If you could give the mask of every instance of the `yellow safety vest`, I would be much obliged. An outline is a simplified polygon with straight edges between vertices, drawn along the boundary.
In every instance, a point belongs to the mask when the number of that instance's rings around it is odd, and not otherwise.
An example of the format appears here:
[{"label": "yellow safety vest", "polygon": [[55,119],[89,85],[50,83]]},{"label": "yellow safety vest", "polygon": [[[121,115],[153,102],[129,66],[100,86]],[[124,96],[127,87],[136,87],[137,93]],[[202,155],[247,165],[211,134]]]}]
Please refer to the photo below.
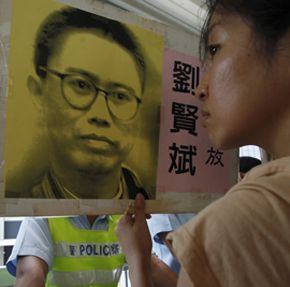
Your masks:
[{"label": "yellow safety vest", "polygon": [[86,230],[75,228],[67,217],[59,218],[50,218],[49,223],[54,249],[54,264],[52,269],[47,276],[46,286],[53,287],[74,287],[78,286],[87,287],[98,287],[102,286],[111,287],[116,287],[120,277],[125,260],[121,247],[115,234],[114,229],[120,216],[118,215],[111,215],[112,220],[108,217],[108,231]]}]

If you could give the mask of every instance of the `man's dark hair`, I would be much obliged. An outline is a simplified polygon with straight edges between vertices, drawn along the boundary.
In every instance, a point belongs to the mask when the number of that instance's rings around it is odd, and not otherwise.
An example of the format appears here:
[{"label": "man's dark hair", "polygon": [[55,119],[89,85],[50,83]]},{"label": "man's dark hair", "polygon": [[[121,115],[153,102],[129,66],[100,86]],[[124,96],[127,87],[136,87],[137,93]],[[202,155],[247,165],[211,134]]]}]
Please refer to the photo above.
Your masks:
[{"label": "man's dark hair", "polygon": [[[145,61],[142,53],[133,33],[124,25],[120,22],[109,19],[71,7],[68,7],[61,10],[57,10],[48,15],[41,24],[39,28],[36,36],[34,54],[34,65],[36,73],[42,78],[46,78],[46,72],[38,68],[42,67],[47,67],[47,65],[49,58],[56,53],[65,39],[66,36],[71,32],[91,31],[93,33],[96,31],[101,31],[104,36],[110,38],[128,51],[132,56],[136,64],[142,85],[142,91],[144,90],[145,76]],[[96,55],[96,57],[102,57],[102,55]],[[126,71],[126,67],[124,67],[124,71]]]},{"label": "man's dark hair", "polygon": [[246,20],[252,30],[252,34],[255,45],[256,43],[257,51],[266,57],[269,61],[277,48],[277,43],[285,34],[290,27],[290,0],[206,0],[206,4],[208,11],[207,18],[202,28],[200,46],[200,56],[205,59],[206,57],[208,42],[208,32],[209,26],[213,13],[217,13],[226,17],[230,14],[239,16]]},{"label": "man's dark hair", "polygon": [[251,169],[256,166],[261,164],[261,160],[252,157],[244,156],[239,158],[239,171],[245,173],[246,173]]}]

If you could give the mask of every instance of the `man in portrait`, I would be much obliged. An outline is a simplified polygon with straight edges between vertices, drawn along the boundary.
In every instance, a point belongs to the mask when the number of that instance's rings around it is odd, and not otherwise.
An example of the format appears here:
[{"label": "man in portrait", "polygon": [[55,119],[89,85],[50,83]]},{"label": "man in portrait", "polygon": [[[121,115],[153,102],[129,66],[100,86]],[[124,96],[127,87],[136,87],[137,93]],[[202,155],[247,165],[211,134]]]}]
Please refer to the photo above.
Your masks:
[{"label": "man in portrait", "polygon": [[133,33],[123,24],[117,21],[111,20],[71,7],[67,7],[62,9],[54,11],[44,19],[39,28],[35,38],[34,53],[34,67],[36,74],[28,77],[27,86],[39,115],[49,148],[49,166],[40,181],[33,186],[30,191],[30,197],[39,198],[78,199],[82,198],[109,199],[134,199],[138,193],[142,193],[148,200],[148,194],[135,173],[123,164],[133,147],[137,136],[140,120],[139,115],[143,100],[146,75],[146,62],[140,46]]}]

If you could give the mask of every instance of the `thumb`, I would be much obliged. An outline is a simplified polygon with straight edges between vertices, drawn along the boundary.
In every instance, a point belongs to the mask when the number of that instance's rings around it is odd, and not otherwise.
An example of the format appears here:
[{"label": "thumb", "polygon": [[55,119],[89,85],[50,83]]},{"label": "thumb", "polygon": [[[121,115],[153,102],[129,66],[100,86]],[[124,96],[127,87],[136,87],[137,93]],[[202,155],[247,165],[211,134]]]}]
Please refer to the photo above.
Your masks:
[{"label": "thumb", "polygon": [[145,200],[144,196],[140,193],[138,193],[134,202],[135,220],[135,222],[140,220],[141,219],[145,219]]}]

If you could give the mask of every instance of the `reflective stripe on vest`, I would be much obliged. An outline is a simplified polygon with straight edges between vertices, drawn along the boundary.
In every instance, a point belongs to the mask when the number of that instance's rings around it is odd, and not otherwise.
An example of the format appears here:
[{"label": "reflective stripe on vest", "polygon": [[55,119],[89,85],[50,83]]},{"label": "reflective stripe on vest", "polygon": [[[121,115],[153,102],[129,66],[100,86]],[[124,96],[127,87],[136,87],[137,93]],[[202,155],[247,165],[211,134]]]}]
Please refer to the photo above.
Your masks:
[{"label": "reflective stripe on vest", "polygon": [[88,286],[93,285],[107,284],[115,282],[118,282],[122,271],[122,267],[112,270],[91,270],[79,271],[67,272],[51,271],[49,279],[49,285],[60,286],[58,285],[61,281],[61,287],[65,287]]},{"label": "reflective stripe on vest", "polygon": [[99,231],[78,229],[73,226],[68,217],[58,218],[50,218],[49,223],[54,249],[54,264],[52,269],[47,276],[47,286],[60,286],[64,287],[69,286],[84,286],[95,287],[103,286],[110,287],[117,286],[119,278],[121,274],[122,268],[125,263],[125,259],[120,245],[115,234],[114,229],[120,216],[112,215],[113,221],[108,218],[108,231]]}]

